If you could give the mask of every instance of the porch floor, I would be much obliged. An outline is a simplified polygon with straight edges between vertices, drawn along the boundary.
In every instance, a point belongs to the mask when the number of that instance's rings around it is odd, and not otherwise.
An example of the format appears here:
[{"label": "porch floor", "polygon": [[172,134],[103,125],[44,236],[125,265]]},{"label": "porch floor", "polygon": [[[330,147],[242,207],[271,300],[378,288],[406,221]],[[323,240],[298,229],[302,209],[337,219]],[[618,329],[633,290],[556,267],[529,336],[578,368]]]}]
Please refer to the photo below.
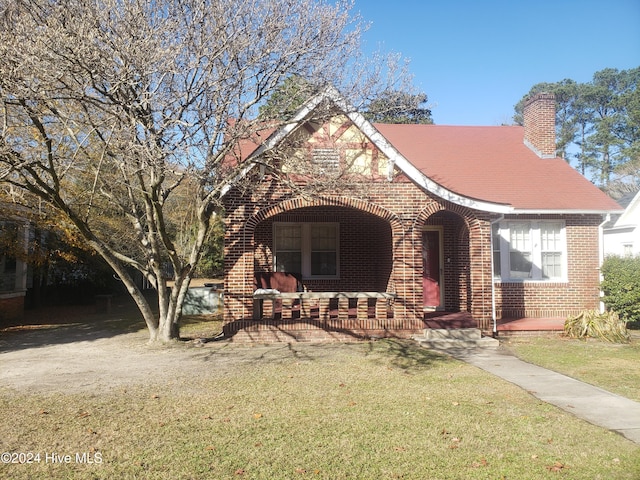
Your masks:
[{"label": "porch floor", "polygon": [[470,313],[466,312],[454,312],[437,311],[433,312],[424,312],[425,327],[432,329],[450,329],[473,328],[477,328],[477,323]]},{"label": "porch floor", "polygon": [[547,318],[527,318],[505,319],[498,320],[497,330],[499,334],[502,332],[506,334],[513,332],[549,332],[560,333],[564,331],[564,325],[566,318],[562,317],[549,317]]},{"label": "porch floor", "polygon": [[[563,331],[565,318],[514,318],[498,320],[497,330],[499,335],[502,333],[503,335],[531,332],[550,332],[559,333]],[[439,329],[477,328],[477,323],[469,312],[443,312],[437,311],[435,312],[425,312],[424,317],[426,328]]]}]

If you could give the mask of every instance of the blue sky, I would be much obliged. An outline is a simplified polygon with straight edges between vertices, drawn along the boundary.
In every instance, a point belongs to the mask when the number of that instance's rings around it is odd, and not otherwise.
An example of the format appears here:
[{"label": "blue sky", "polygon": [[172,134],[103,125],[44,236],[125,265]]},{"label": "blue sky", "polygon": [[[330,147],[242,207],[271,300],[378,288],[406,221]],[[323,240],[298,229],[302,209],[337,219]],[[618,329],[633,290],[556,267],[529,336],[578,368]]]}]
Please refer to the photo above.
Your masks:
[{"label": "blue sky", "polygon": [[365,49],[397,52],[410,59],[410,68],[416,87],[428,95],[435,123],[442,125],[495,125],[510,123],[514,105],[538,82],[557,82],[568,77],[578,82],[589,82],[595,72],[609,67],[621,70],[640,66],[640,0],[491,0],[487,1],[459,0],[355,0],[354,8],[371,26],[364,36]]}]

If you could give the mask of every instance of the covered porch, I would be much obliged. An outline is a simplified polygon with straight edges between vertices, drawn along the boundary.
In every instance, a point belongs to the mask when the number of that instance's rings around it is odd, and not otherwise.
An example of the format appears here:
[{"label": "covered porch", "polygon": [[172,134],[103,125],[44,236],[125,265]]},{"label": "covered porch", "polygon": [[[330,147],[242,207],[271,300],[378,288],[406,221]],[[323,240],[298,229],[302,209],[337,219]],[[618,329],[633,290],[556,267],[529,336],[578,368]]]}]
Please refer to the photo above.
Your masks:
[{"label": "covered porch", "polygon": [[422,319],[406,313],[411,307],[404,299],[413,294],[409,264],[396,252],[403,252],[403,242],[409,241],[403,229],[391,213],[361,202],[356,206],[350,205],[284,206],[273,214],[262,216],[253,228],[251,243],[251,285],[241,301],[251,303],[251,309],[241,318],[226,324],[225,333],[226,337],[271,340],[298,340],[356,339],[393,336],[409,336],[424,329]]},{"label": "covered porch", "polygon": [[[488,236],[471,241],[468,222],[476,222],[463,208],[458,212],[443,209],[437,202],[430,203],[419,213],[404,219],[374,204],[345,198],[326,202],[317,200],[308,203],[298,200],[286,201],[256,214],[243,225],[234,225],[239,236],[226,240],[243,253],[229,261],[225,291],[225,335],[229,338],[257,341],[294,340],[358,339],[380,337],[410,337],[432,327],[429,321],[429,313],[460,312],[455,315],[466,320],[455,328],[475,327],[489,333],[487,319],[491,300],[482,295],[471,295],[474,284],[482,293],[491,289],[479,283],[489,275],[487,265],[471,261],[471,248],[479,249],[483,243],[489,245]],[[476,265],[487,271],[472,273]]]}]

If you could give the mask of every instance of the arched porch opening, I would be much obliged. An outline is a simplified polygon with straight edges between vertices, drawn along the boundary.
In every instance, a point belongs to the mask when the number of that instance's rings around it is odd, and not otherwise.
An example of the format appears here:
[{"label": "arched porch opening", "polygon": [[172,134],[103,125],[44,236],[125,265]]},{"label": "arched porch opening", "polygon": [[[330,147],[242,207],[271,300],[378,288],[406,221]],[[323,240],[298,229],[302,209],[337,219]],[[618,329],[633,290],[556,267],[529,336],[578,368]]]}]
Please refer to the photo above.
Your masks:
[{"label": "arched porch opening", "polygon": [[393,231],[389,221],[367,212],[349,207],[325,205],[298,208],[278,213],[263,220],[254,227],[254,271],[268,273],[287,270],[299,277],[305,290],[318,292],[341,291],[369,291],[388,292],[393,291],[392,273],[393,269]]}]

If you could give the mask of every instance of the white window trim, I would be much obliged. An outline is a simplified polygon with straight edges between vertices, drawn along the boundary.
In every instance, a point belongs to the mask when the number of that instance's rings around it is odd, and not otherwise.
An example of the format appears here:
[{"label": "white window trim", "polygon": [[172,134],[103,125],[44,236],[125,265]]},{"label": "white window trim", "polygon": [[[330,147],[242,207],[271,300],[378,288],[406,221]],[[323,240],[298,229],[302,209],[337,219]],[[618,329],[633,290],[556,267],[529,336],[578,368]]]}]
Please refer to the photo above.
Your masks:
[{"label": "white window trim", "polygon": [[[564,283],[568,282],[568,257],[566,233],[566,225],[565,221],[559,220],[539,220],[533,221],[519,220],[515,220],[503,221],[499,223],[498,235],[500,236],[500,260],[501,274],[499,278],[495,276],[493,281],[507,283]],[[510,224],[528,223],[530,227],[531,241],[532,276],[529,278],[511,278],[510,273]],[[560,225],[561,229],[562,273],[562,277],[546,278],[542,278],[542,245],[540,223],[555,223]],[[492,244],[492,255],[493,253],[493,242]]]},{"label": "white window trim", "polygon": [[[337,222],[274,222],[273,227],[273,268],[275,272],[277,267],[276,232],[278,226],[297,225],[301,226],[301,264],[301,274],[303,279],[330,279],[334,280],[340,278],[340,224]],[[336,229],[336,275],[311,275],[311,248],[312,244],[311,233],[311,228],[315,225],[333,225]]]}]

